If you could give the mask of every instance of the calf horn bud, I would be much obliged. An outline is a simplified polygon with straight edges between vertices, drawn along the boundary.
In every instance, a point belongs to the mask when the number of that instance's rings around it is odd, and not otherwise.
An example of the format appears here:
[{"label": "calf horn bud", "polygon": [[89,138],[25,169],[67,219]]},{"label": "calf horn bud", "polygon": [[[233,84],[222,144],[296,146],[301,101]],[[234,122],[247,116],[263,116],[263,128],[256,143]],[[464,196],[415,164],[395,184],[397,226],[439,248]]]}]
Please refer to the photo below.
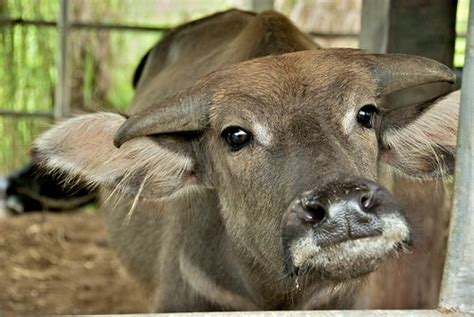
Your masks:
[{"label": "calf horn bud", "polygon": [[378,86],[378,97],[382,97],[403,89],[431,83],[441,82],[445,82],[453,84],[456,80],[456,76],[447,66],[428,58],[417,56],[401,54],[371,54],[366,57],[370,64],[370,68]]}]

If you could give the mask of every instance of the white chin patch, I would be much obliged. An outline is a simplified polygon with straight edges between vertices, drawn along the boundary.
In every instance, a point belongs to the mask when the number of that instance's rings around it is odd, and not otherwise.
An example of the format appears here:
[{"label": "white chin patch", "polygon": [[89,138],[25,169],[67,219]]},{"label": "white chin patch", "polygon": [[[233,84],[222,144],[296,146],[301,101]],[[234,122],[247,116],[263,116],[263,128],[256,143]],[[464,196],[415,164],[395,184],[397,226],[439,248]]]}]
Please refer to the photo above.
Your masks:
[{"label": "white chin patch", "polygon": [[329,279],[345,279],[358,277],[374,271],[383,260],[397,249],[401,242],[406,241],[409,237],[409,229],[405,221],[401,218],[394,215],[388,215],[380,218],[384,223],[382,235],[347,241],[333,245],[324,247],[318,246],[313,237],[313,231],[309,231],[308,235],[294,242],[290,248],[290,252],[294,266],[304,271],[314,271]]}]

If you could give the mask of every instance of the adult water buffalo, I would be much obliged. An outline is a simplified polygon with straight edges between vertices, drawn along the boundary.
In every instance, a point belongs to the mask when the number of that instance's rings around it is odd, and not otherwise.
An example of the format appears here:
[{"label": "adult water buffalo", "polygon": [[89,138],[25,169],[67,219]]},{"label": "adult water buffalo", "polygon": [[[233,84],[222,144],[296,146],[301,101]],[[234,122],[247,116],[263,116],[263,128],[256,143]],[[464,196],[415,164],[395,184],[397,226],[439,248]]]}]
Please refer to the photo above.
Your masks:
[{"label": "adult water buffalo", "polygon": [[349,308],[363,279],[385,259],[410,243],[410,231],[401,209],[390,193],[376,182],[381,165],[416,178],[440,177],[452,172],[457,117],[456,94],[437,100],[446,90],[414,102],[397,102],[396,94],[420,85],[455,82],[454,75],[447,67],[427,58],[392,54],[382,55],[347,49],[320,49],[285,17],[275,12],[257,14],[232,10],[183,25],[171,32],[148,53],[136,75],[137,89],[128,114],[99,113],[80,116],[63,122],[45,133],[35,143],[33,152],[37,162],[48,169],[101,186],[111,239],[129,270],[150,293],[152,311],[182,311]]}]

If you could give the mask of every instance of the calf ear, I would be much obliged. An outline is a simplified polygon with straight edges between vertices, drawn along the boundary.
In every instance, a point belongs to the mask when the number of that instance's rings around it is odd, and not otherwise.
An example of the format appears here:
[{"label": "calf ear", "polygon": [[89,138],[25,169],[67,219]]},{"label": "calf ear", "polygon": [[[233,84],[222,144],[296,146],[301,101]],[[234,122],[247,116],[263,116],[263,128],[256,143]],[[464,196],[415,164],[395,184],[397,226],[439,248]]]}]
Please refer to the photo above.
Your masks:
[{"label": "calf ear", "polygon": [[398,107],[381,113],[380,140],[381,149],[380,156],[382,163],[388,163],[398,171],[415,178],[432,178],[445,176],[454,172],[454,165],[460,96],[460,92],[456,91],[436,99],[410,106]]},{"label": "calf ear", "polygon": [[118,129],[127,120],[122,115],[109,113],[97,113],[79,116],[65,121],[55,126],[40,136],[33,145],[32,153],[36,162],[48,170],[64,174],[71,179],[78,178],[86,181],[93,186],[99,185],[147,199],[158,199],[172,195],[192,185],[199,185],[194,169],[195,165],[193,150],[193,141],[191,137],[169,134],[154,138],[148,137],[136,138],[127,142],[118,149],[114,144],[114,137]]}]

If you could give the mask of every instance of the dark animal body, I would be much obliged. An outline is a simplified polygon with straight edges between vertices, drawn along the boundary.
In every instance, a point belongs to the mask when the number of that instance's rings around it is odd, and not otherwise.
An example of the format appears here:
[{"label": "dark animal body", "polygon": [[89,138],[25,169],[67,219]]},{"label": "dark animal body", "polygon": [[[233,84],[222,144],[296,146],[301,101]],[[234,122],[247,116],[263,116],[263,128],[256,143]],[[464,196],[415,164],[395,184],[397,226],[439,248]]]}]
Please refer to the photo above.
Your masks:
[{"label": "dark animal body", "polygon": [[447,67],[429,59],[405,55],[380,55],[346,49],[322,50],[280,14],[273,12],[258,14],[232,10],[186,24],[172,31],[147,54],[135,76],[136,92],[127,117],[118,114],[100,113],[73,118],[44,133],[34,144],[34,156],[40,166],[102,186],[103,203],[111,239],[124,263],[150,294],[151,310],[165,312],[184,311],[350,308],[361,282],[386,259],[410,243],[410,229],[399,205],[390,193],[376,181],[382,165],[417,178],[440,177],[451,172],[456,137],[457,93],[438,99],[442,91],[425,100],[394,106],[388,96],[419,85],[441,82],[452,83],[455,77]]},{"label": "dark animal body", "polygon": [[56,211],[74,210],[80,207],[95,201],[96,195],[95,190],[88,187],[80,183],[76,183],[72,186],[65,187],[60,176],[43,173],[30,163],[28,163],[20,169],[12,173],[5,178],[4,192],[5,208],[12,214],[21,214],[26,212],[47,211],[58,212]]}]

